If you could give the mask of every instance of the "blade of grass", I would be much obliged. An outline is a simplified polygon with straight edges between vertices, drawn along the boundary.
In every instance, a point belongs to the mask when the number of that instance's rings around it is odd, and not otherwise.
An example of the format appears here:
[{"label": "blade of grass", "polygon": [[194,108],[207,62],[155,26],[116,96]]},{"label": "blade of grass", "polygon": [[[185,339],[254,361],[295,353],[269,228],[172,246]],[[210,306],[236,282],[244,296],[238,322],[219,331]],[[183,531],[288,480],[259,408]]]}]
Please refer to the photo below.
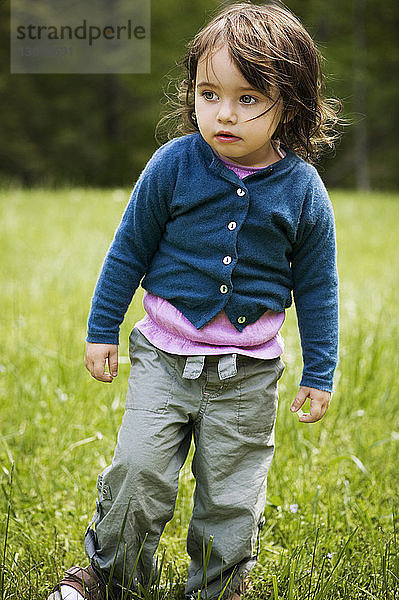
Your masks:
[{"label": "blade of grass", "polygon": [[8,500],[7,505],[7,513],[5,529],[3,549],[2,563],[1,567],[0,588],[0,599],[4,600],[4,588],[5,578],[6,564],[7,548],[9,528],[10,520],[11,506],[12,492],[13,486],[14,462],[12,462],[9,480],[10,481],[9,488]]},{"label": "blade of grass", "polygon": [[278,600],[278,584],[277,577],[276,573],[273,573],[272,576],[273,594],[273,600]]},{"label": "blade of grass", "polygon": [[324,585],[320,590],[320,597],[322,598],[326,593],[329,587],[332,577],[348,547],[349,543],[356,533],[358,529],[357,526],[349,536],[341,550],[333,567]]},{"label": "blade of grass", "polygon": [[313,547],[312,559],[310,575],[309,581],[308,596],[308,600],[310,599],[312,580],[315,562],[315,557],[316,553],[317,543],[319,532],[319,528],[317,528],[316,531],[315,539]]},{"label": "blade of grass", "polygon": [[[128,594],[133,581],[134,575],[145,543],[147,538],[148,534],[146,533],[143,541],[140,547],[139,551],[137,555],[128,581],[126,594],[127,593]],[[122,593],[122,600],[126,599],[125,598],[125,590],[123,590]]]},{"label": "blade of grass", "polygon": [[235,569],[234,569],[228,578],[225,585],[223,587],[218,597],[218,600],[220,600],[223,598],[224,594],[232,580],[235,573]]},{"label": "blade of grass", "polygon": [[129,510],[132,497],[130,497],[128,503],[125,513],[120,532],[118,538],[117,547],[115,552],[115,556],[112,564],[109,576],[108,583],[110,585],[112,585],[112,581],[114,572],[115,570],[116,560],[122,539],[124,531],[126,524],[128,512]]},{"label": "blade of grass", "polygon": [[205,588],[205,597],[207,600],[207,570],[209,563],[212,550],[213,542],[213,536],[210,535],[207,546],[205,543],[205,526],[203,529],[202,543],[203,561],[203,572],[201,584],[201,589]]}]

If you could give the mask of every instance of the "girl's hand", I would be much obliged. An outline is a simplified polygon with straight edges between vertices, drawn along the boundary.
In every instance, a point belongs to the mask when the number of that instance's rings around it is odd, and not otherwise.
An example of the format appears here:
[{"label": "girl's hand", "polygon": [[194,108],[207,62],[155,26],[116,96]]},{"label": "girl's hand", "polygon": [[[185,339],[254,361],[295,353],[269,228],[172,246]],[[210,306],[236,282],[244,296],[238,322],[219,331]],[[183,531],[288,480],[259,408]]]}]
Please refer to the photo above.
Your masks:
[{"label": "girl's hand", "polygon": [[[112,382],[113,378],[117,376],[118,366],[118,345],[95,343],[86,342],[85,361],[85,365],[87,369],[96,380],[104,382]],[[106,372],[106,367],[107,363],[109,372]]]},{"label": "girl's hand", "polygon": [[298,421],[310,423],[316,422],[322,418],[327,410],[331,397],[331,393],[313,388],[301,386],[295,399],[291,407],[291,412],[297,412],[308,398],[310,398],[310,412],[301,414]]}]

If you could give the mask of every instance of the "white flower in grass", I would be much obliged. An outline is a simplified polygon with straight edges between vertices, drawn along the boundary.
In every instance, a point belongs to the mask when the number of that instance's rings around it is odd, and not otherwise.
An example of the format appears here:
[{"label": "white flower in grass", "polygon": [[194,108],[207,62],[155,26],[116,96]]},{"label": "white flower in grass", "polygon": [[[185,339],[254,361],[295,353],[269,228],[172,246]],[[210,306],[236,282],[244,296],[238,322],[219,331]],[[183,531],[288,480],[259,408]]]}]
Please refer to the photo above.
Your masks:
[{"label": "white flower in grass", "polygon": [[292,504],[290,504],[289,509],[291,513],[297,513],[299,508],[299,505],[296,503]]}]

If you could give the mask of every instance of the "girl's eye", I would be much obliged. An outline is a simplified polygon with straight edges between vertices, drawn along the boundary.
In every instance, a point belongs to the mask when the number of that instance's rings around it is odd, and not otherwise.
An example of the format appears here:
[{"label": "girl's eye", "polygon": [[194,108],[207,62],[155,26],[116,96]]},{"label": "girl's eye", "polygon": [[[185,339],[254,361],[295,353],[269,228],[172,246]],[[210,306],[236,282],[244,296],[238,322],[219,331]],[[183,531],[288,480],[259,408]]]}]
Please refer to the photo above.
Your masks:
[{"label": "girl's eye", "polygon": [[241,98],[242,103],[245,104],[253,104],[257,102],[256,98],[253,97],[253,96],[246,94],[248,95],[243,95]]},{"label": "girl's eye", "polygon": [[202,94],[203,97],[207,100],[213,100],[216,95],[214,92],[210,91],[204,91]]}]

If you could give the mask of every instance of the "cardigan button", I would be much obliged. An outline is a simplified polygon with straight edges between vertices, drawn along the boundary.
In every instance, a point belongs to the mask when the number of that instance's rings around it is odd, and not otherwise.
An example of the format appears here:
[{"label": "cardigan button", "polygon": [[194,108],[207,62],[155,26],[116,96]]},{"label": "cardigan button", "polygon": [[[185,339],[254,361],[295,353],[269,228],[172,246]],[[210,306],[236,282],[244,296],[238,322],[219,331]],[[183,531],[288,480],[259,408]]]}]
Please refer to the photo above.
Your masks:
[{"label": "cardigan button", "polygon": [[237,227],[237,223],[234,221],[231,222],[227,225],[229,226],[227,226],[230,231],[232,231]]},{"label": "cardigan button", "polygon": [[228,292],[228,288],[227,285],[223,284],[222,284],[219,289],[222,294],[226,294]]},{"label": "cardigan button", "polygon": [[246,192],[242,188],[238,188],[237,191],[237,195],[240,196],[244,196]]},{"label": "cardigan button", "polygon": [[244,316],[239,316],[237,320],[238,323],[241,324],[245,323],[246,321],[246,317]]},{"label": "cardigan button", "polygon": [[229,265],[232,261],[232,260],[231,256],[226,256],[223,258],[223,262],[225,265]]}]

